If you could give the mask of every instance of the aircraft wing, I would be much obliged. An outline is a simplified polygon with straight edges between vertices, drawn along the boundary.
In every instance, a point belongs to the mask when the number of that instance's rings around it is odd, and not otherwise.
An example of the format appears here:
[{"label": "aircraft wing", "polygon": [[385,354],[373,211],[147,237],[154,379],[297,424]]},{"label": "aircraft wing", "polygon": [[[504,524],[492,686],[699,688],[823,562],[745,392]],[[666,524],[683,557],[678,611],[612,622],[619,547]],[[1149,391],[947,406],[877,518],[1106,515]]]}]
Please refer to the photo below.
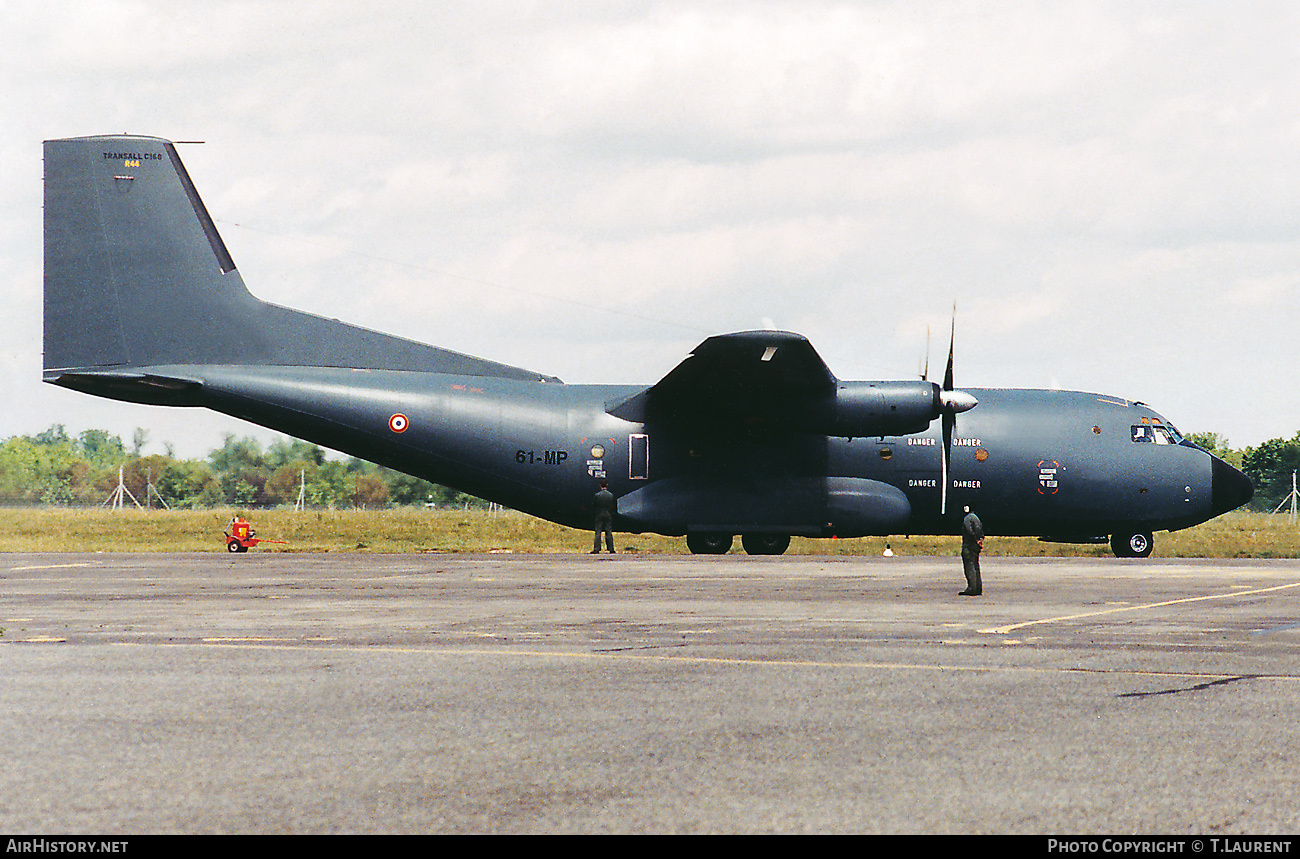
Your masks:
[{"label": "aircraft wing", "polygon": [[696,347],[691,354],[654,386],[608,408],[610,414],[627,420],[662,422],[691,421],[753,421],[779,417],[797,404],[834,395],[838,382],[807,339],[795,333],[775,331],[749,331],[711,337]]}]

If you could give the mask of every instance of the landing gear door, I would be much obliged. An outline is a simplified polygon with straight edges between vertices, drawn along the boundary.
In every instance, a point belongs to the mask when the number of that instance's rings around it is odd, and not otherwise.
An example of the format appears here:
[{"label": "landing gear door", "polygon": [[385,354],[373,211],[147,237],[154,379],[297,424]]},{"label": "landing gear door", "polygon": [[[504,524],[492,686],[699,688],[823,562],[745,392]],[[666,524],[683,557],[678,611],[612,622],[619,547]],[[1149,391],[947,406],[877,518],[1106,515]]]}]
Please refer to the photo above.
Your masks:
[{"label": "landing gear door", "polygon": [[629,478],[633,480],[648,480],[648,436],[644,434],[631,434],[629,438]]}]

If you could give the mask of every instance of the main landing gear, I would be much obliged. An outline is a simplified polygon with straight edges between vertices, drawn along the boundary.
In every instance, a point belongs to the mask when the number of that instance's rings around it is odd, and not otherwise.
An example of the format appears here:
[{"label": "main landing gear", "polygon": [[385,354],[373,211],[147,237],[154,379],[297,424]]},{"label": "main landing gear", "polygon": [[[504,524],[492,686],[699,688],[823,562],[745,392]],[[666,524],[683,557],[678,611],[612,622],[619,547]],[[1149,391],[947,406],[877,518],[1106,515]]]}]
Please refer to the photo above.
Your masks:
[{"label": "main landing gear", "polygon": [[[762,533],[759,534],[745,534],[740,537],[745,552],[752,555],[782,555],[790,545],[790,535]],[[722,533],[696,533],[687,534],[687,545],[692,554],[726,554],[733,545],[734,535]]]},{"label": "main landing gear", "polygon": [[749,555],[782,555],[790,545],[790,536],[781,534],[765,534],[748,534],[742,535],[742,546]]}]

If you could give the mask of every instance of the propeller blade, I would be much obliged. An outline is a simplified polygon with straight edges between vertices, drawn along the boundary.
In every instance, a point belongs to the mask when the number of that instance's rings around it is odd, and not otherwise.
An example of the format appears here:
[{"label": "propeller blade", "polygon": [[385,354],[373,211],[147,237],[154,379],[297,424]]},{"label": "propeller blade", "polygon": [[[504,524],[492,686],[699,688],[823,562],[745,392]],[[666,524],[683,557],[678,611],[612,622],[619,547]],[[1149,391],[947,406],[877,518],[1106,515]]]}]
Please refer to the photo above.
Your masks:
[{"label": "propeller blade", "polygon": [[950,482],[949,477],[952,439],[955,426],[955,415],[946,412],[942,418],[943,447],[941,501],[941,515],[946,515],[946,507],[948,491]]},{"label": "propeller blade", "polygon": [[978,404],[977,398],[967,392],[954,390],[955,325],[956,308],[954,304],[949,354],[946,367],[944,380],[939,397],[942,409],[946,414],[953,415],[970,410]]},{"label": "propeller blade", "polygon": [[949,391],[953,390],[954,384],[954,358],[955,336],[955,304],[954,307],[952,325],[952,329],[950,335],[950,347],[942,390]]},{"label": "propeller blade", "polygon": [[952,440],[955,429],[957,411],[967,411],[976,404],[974,397],[963,392],[954,391],[955,322],[956,308],[954,304],[950,335],[950,347],[940,401],[945,407],[942,418],[943,449],[941,501],[941,516],[946,515],[947,498],[950,482],[949,474],[950,470]]},{"label": "propeller blade", "polygon": [[928,381],[929,364],[930,354],[930,345],[931,335],[930,326],[927,324],[927,344],[925,352],[924,367],[921,377],[921,381]]}]

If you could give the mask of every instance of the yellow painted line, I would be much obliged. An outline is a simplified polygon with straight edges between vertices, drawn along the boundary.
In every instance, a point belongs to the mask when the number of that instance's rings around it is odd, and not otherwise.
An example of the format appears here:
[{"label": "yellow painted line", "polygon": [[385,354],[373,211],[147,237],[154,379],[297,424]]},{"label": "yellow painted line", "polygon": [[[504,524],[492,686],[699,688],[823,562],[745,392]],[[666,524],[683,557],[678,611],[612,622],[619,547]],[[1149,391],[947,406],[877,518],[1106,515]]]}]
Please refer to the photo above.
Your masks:
[{"label": "yellow painted line", "polygon": [[333,638],[308,638],[284,637],[209,637],[201,639],[202,642],[209,643],[253,643],[251,644],[294,642],[302,641],[319,642],[327,642],[337,640]]},{"label": "yellow painted line", "polygon": [[[362,653],[421,654],[439,656],[480,656],[534,659],[575,660],[613,660],[689,664],[784,668],[819,668],[886,671],[917,671],[978,673],[1011,672],[1046,674],[1109,675],[1202,679],[1230,679],[1242,676],[1240,672],[1207,672],[1067,667],[966,665],[922,663],[756,659],[619,652],[595,652],[475,649],[365,646],[349,646],[341,649]],[[1257,679],[1300,681],[1300,675],[1270,673],[1251,676]],[[311,649],[286,647],[282,644],[251,644],[264,649]],[[176,647],[184,644],[166,643],[161,646]],[[143,646],[138,643],[120,643],[124,646]],[[239,646],[222,642],[214,646]]]},{"label": "yellow painted line", "polygon": [[86,562],[81,563],[77,563],[50,565],[40,565],[15,567],[9,568],[9,572],[20,571],[52,569],[59,569],[97,566],[97,564]]},{"label": "yellow painted line", "polygon": [[1233,598],[1250,595],[1274,592],[1296,587],[1300,587],[1300,582],[1259,589],[1179,599],[1147,604],[1134,605],[1078,614],[1028,621],[1005,626],[977,630],[981,634],[1006,634],[1012,631],[1031,626],[1107,615],[1130,611],[1136,611],[1180,604]]},{"label": "yellow painted line", "polygon": [[[619,660],[623,661],[781,668],[818,668],[859,670],[982,673],[1023,673],[1092,676],[1101,675],[1219,680],[1243,677],[1240,672],[1205,672],[1020,665],[993,665],[975,666],[888,662],[839,662],[808,660],[754,659],[619,652],[591,652],[364,646],[349,645],[341,648],[329,647],[330,652],[417,654],[436,656],[479,656],[530,659],[575,660]],[[290,639],[204,639],[199,646],[264,649],[269,650],[315,650],[311,643],[322,644],[336,639],[304,639],[297,645],[282,643]],[[126,647],[158,646],[176,648],[190,646],[182,642],[106,642],[109,646]],[[1263,673],[1250,675],[1251,679],[1289,681],[1300,681],[1300,674]],[[27,643],[23,641],[0,639],[0,646]]]}]

